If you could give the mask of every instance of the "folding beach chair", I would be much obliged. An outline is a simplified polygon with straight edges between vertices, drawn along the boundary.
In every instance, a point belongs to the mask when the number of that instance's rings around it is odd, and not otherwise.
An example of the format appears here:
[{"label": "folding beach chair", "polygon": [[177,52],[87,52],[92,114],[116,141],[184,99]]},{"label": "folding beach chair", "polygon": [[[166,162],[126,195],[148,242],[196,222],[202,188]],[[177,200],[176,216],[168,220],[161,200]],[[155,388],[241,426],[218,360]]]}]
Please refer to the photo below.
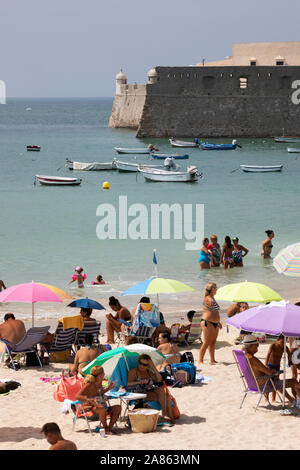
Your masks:
[{"label": "folding beach chair", "polygon": [[51,359],[51,353],[59,352],[69,350],[70,350],[74,356],[75,352],[73,346],[75,341],[76,333],[75,328],[71,328],[63,329],[63,323],[59,322],[52,342],[48,353]]},{"label": "folding beach chair", "polygon": [[76,329],[75,346],[77,350],[80,346],[85,346],[86,344],[85,339],[86,341],[86,335],[92,335],[93,337],[93,344],[100,345],[99,336],[100,332],[101,322],[94,322],[90,321],[92,322],[86,322],[84,323],[84,327],[81,331],[77,330]]},{"label": "folding beach chair", "polygon": [[[262,379],[266,379],[265,385],[261,386],[259,385],[257,379],[254,374],[250,363],[246,355],[243,351],[233,350],[233,355],[245,388],[243,398],[240,407],[241,409],[248,393],[259,394],[259,400],[255,408],[255,412],[259,405],[264,394],[274,391],[277,393],[277,389],[275,385],[273,380],[273,376],[266,375],[261,377]],[[278,371],[275,371],[274,375],[278,375]],[[269,401],[268,396],[267,398],[270,405],[272,404]],[[282,400],[280,396],[281,403]]]},{"label": "folding beach chair", "polygon": [[50,327],[49,325],[44,327],[33,327],[28,330],[23,338],[19,343],[15,344],[9,342],[5,340],[2,340],[5,345],[6,352],[9,356],[10,362],[15,371],[16,369],[15,365],[12,354],[18,354],[35,353],[41,368],[43,367],[37,350],[37,346],[42,340],[44,338]]},{"label": "folding beach chair", "polygon": [[187,344],[189,345],[198,340],[201,342],[201,335],[202,331],[201,322],[201,314],[199,313],[195,313],[191,324],[190,331],[186,339]]}]

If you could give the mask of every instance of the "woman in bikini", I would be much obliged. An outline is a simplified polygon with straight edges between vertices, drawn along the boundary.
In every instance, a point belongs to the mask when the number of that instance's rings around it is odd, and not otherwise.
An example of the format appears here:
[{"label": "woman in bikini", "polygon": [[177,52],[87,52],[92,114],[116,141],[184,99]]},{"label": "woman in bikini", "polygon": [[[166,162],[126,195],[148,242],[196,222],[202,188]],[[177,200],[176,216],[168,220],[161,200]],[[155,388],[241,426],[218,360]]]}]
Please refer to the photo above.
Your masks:
[{"label": "woman in bikini", "polygon": [[166,359],[163,363],[158,365],[157,368],[159,370],[163,370],[166,365],[176,363],[180,363],[181,356],[178,348],[177,344],[173,343],[170,342],[170,333],[168,332],[164,332],[159,334],[159,339],[158,337],[159,345],[157,349],[160,353],[162,353],[166,358]]},{"label": "woman in bikini", "polygon": [[204,238],[203,240],[203,244],[201,248],[199,257],[198,261],[201,269],[210,269],[210,263],[211,253],[209,249],[208,250],[209,240],[208,238]]},{"label": "woman in bikini", "polygon": [[204,296],[203,307],[203,312],[202,316],[201,323],[203,334],[203,343],[200,349],[199,354],[199,364],[203,364],[207,348],[210,356],[210,364],[216,364],[217,362],[215,359],[215,346],[219,331],[222,327],[222,324],[220,322],[219,306],[214,297],[217,291],[217,285],[212,282],[206,285]]},{"label": "woman in bikini", "polygon": [[131,315],[127,308],[122,306],[118,300],[113,295],[109,299],[109,305],[116,314],[114,317],[111,313],[106,315],[107,320],[106,323],[107,339],[107,343],[111,344],[115,344],[114,335],[115,330],[118,334],[122,329],[122,324],[117,320],[120,319],[129,322],[131,321]]},{"label": "woman in bikini", "polygon": [[[104,428],[107,435],[113,434],[113,426],[117,421],[121,412],[121,405],[116,405],[109,407],[107,406],[104,394],[116,386],[116,382],[111,383],[107,388],[102,387],[102,383],[104,379],[104,372],[103,367],[95,366],[91,368],[91,374],[86,376],[83,387],[77,394],[75,398],[83,403],[85,411],[93,411],[99,418]],[[107,422],[107,414],[110,413],[110,421],[108,426]]]},{"label": "woman in bikini", "polygon": [[228,267],[232,268],[234,267],[233,254],[232,254],[234,246],[232,245],[231,238],[228,236],[225,237],[225,242],[222,248],[221,260],[221,264],[223,264],[223,269],[228,269]]},{"label": "woman in bikini", "polygon": [[233,247],[232,256],[233,258],[234,266],[242,267],[243,265],[243,257],[246,256],[249,251],[248,249],[243,246],[238,244],[239,240],[239,238],[238,237],[234,237],[233,239],[232,237]]},{"label": "woman in bikini", "polygon": [[97,345],[93,345],[93,335],[86,335],[85,340],[86,346],[79,349],[76,353],[73,364],[69,364],[69,372],[72,374],[79,372],[83,376],[82,370],[86,365],[100,355],[102,351],[101,352]]},{"label": "woman in bikini", "polygon": [[272,240],[274,237],[274,232],[271,230],[267,230],[265,233],[267,234],[267,238],[263,241],[262,246],[261,256],[263,260],[264,259],[271,258],[271,254],[273,246],[272,241]]}]

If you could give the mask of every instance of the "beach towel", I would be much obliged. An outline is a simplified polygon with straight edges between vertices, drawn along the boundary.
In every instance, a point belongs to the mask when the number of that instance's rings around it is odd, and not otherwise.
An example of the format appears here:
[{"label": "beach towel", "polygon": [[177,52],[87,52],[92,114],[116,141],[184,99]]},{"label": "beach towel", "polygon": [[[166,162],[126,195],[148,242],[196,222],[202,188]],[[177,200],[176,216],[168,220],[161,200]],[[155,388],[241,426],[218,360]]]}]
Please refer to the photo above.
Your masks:
[{"label": "beach towel", "polygon": [[75,328],[81,330],[83,329],[84,325],[84,321],[81,315],[75,315],[77,316],[67,317],[63,317],[59,319],[59,322],[61,322],[63,326],[63,330],[65,330],[71,328]]},{"label": "beach towel", "polygon": [[160,317],[158,309],[155,304],[147,303],[139,303],[136,310],[133,324],[132,329],[133,332],[136,332],[139,327],[144,326],[154,328],[158,327],[160,324]]}]

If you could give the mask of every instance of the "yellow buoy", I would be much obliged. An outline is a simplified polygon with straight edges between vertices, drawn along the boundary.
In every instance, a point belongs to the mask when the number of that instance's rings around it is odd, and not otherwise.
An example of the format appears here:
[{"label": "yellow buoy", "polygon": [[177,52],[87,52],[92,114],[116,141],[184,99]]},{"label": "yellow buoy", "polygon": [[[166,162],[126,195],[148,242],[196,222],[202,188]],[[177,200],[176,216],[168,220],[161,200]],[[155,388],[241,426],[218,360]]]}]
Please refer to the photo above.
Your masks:
[{"label": "yellow buoy", "polygon": [[106,181],[106,182],[103,183],[102,188],[105,190],[109,190],[110,188],[110,183]]}]

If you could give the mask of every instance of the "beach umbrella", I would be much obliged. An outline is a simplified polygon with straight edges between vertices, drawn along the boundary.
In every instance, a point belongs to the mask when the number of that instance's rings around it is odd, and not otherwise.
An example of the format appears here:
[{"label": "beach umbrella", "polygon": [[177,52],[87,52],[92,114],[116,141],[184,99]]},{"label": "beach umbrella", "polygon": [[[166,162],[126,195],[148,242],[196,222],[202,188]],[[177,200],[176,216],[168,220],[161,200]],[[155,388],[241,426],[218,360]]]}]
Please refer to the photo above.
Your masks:
[{"label": "beach umbrella", "polygon": [[102,310],[106,308],[96,301],[86,298],[81,298],[75,300],[66,306],[70,307],[79,308],[91,309]]},{"label": "beach umbrella", "polygon": [[118,385],[127,386],[127,381],[128,371],[137,367],[138,359],[141,354],[146,354],[150,356],[154,364],[157,365],[161,363],[167,358],[155,348],[142,344],[138,343],[136,344],[130,345],[117,348],[104,352],[85,367],[82,370],[84,374],[89,374],[93,366],[103,366],[105,373],[105,375],[110,378],[112,382],[117,379]]},{"label": "beach umbrella", "polygon": [[300,243],[295,243],[297,244],[290,245],[280,251],[274,259],[273,261],[273,265],[278,272],[284,274],[288,276],[300,276]]},{"label": "beach umbrella", "polygon": [[278,301],[282,300],[282,297],[272,289],[267,286],[263,284],[252,282],[245,281],[245,282],[229,284],[218,289],[214,299],[219,300],[235,302],[253,302],[264,303],[274,301]]},{"label": "beach umbrella", "polygon": [[25,283],[12,286],[6,289],[0,293],[0,302],[17,302],[32,303],[32,326],[34,326],[34,304],[40,302],[62,302],[69,299],[74,298],[64,291],[54,286],[42,283],[36,283],[33,281],[30,283]]},{"label": "beach umbrella", "polygon": [[284,335],[284,370],[283,407],[285,404],[285,392],[286,370],[286,337],[300,337],[300,307],[283,300],[278,302],[270,302],[270,304],[251,308],[226,319],[226,323],[240,329],[253,332],[256,331],[278,336],[280,334]]}]

